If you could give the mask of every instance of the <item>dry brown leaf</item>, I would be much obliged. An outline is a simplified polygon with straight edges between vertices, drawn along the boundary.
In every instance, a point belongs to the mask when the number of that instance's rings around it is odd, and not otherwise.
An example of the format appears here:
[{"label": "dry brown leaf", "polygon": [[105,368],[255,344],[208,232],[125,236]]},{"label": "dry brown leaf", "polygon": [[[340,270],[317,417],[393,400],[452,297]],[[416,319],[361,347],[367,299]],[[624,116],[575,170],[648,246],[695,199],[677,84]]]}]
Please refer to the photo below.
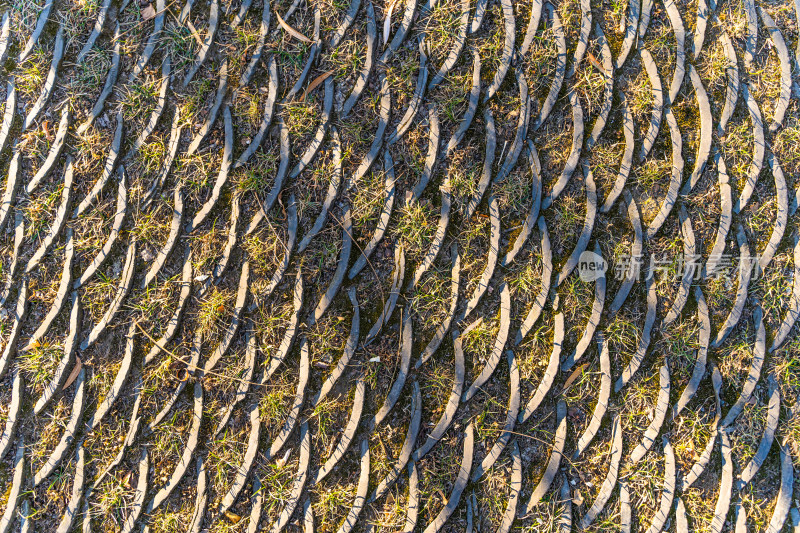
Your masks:
[{"label": "dry brown leaf", "polygon": [[281,469],[279,468],[283,468],[286,464],[290,456],[291,450],[291,448],[288,448],[284,454],[283,457],[279,458],[276,462],[276,468]]},{"label": "dry brown leaf", "polygon": [[226,510],[224,513],[227,519],[234,524],[238,523],[241,519],[242,517],[230,511]]},{"label": "dry brown leaf", "polygon": [[201,48],[204,44],[203,40],[200,36],[199,33],[195,27],[190,20],[187,19],[186,23],[192,35],[195,39]]},{"label": "dry brown leaf", "polygon": [[384,33],[384,47],[388,43],[391,26],[391,22],[392,16],[394,9],[398,2],[398,0],[392,0],[388,7],[384,20],[383,35]]},{"label": "dry brown leaf", "polygon": [[309,94],[321,84],[330,76],[334,73],[334,70],[329,70],[314,79],[305,91],[300,101],[305,101],[308,94]]},{"label": "dry brown leaf", "polygon": [[293,37],[303,42],[312,43],[313,41],[292,27],[287,23],[283,20],[279,13],[275,12],[276,17],[279,23],[283,29]]},{"label": "dry brown leaf", "polygon": [[584,363],[576,368],[570,375],[565,382],[562,391],[567,390],[577,379],[581,375],[589,363]]},{"label": "dry brown leaf", "polygon": [[76,362],[73,369],[64,384],[61,390],[66,390],[77,378],[82,368],[82,361],[80,357],[76,357]]},{"label": "dry brown leaf", "polygon": [[152,4],[148,4],[145,8],[142,9],[141,14],[144,21],[150,20],[156,17],[156,11]]},{"label": "dry brown leaf", "polygon": [[606,72],[603,66],[600,62],[591,52],[587,52],[587,56],[591,64],[597,68],[600,72],[601,74],[605,76]]}]

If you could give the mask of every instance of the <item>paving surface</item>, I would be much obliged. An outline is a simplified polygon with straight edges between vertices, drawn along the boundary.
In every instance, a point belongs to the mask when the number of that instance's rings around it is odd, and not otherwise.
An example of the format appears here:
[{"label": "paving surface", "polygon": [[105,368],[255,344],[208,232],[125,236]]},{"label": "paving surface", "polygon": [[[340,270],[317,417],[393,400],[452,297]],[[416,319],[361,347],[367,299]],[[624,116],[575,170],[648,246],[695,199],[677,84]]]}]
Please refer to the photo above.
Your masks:
[{"label": "paving surface", "polygon": [[2,249],[0,391],[0,531],[395,531],[736,531],[799,531],[800,466],[800,250],[797,208],[800,191],[800,3],[686,1],[398,0],[374,3],[369,0],[173,0],[19,0],[1,8],[0,47],[5,102],[0,127],[0,245]]}]

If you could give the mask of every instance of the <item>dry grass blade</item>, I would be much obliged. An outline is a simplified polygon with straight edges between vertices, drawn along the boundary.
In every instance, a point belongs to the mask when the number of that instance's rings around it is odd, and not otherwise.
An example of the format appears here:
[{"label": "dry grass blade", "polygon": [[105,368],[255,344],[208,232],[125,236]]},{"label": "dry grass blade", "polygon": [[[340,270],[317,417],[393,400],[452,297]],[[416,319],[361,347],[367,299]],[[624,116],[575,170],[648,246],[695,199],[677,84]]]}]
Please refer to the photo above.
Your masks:
[{"label": "dry grass blade", "polygon": [[295,38],[303,42],[312,43],[313,41],[292,27],[286,22],[282,18],[279,13],[275,12],[276,17],[281,27],[290,35]]}]

